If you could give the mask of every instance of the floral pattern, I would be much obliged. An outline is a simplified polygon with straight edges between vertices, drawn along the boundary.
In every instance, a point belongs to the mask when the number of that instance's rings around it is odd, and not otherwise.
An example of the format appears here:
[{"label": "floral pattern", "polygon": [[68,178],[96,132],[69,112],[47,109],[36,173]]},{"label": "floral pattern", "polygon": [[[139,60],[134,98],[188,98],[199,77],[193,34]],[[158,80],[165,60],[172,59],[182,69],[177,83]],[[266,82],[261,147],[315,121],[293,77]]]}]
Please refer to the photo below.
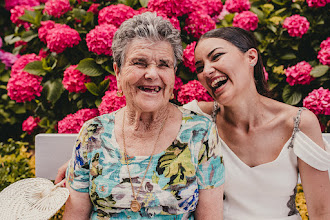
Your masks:
[{"label": "floral pattern", "polygon": [[[224,170],[218,137],[214,123],[209,119],[205,117],[180,108],[182,112],[181,128],[176,138],[166,150],[153,156],[150,166],[137,198],[143,207],[139,212],[135,213],[130,210],[130,203],[133,198],[130,181],[124,157],[123,151],[116,142],[114,132],[115,112],[103,115],[90,120],[84,124],[77,139],[74,152],[67,171],[67,178],[71,187],[80,192],[88,192],[93,204],[92,219],[147,219],[151,218],[164,219],[194,219],[193,212],[196,208],[199,195],[199,189],[208,189],[219,186],[224,183]],[[135,156],[128,159],[133,186],[136,192],[140,186],[144,173],[147,168],[150,157],[146,156]]]}]

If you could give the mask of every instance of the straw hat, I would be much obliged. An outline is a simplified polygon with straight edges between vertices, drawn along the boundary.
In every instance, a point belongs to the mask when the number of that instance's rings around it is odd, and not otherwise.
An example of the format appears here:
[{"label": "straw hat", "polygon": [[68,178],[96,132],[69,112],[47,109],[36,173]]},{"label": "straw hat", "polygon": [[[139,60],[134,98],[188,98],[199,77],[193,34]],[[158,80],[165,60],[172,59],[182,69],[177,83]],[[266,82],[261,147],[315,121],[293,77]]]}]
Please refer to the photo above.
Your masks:
[{"label": "straw hat", "polygon": [[63,181],[56,185],[53,184],[50,180],[42,178],[28,178],[16,182],[7,187],[2,191],[0,193],[0,219],[11,220],[43,220],[51,218],[65,203],[69,196],[69,191],[67,188],[61,187],[64,183]]}]

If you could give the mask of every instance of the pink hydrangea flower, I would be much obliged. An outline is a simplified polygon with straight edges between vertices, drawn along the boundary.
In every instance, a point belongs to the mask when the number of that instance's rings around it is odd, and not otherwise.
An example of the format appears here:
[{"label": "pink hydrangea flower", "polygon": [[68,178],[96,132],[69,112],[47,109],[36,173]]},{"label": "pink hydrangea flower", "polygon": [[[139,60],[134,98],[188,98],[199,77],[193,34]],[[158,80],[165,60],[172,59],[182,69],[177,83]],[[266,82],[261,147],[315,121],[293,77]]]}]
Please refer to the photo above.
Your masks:
[{"label": "pink hydrangea flower", "polygon": [[46,50],[42,48],[41,48],[38,55],[39,56],[43,58],[47,57],[49,53],[50,52]]},{"label": "pink hydrangea flower", "polygon": [[173,91],[174,97],[174,99],[177,99],[178,95],[178,94],[180,90],[183,85],[182,79],[180,77],[176,76],[175,77],[175,82]]},{"label": "pink hydrangea flower", "polygon": [[320,89],[315,89],[311,92],[308,95],[308,96],[304,98],[303,102],[303,106],[307,108],[313,112],[314,114],[319,115],[319,114],[330,115],[330,93],[329,89],[325,89],[322,87],[318,88]]},{"label": "pink hydrangea flower", "polygon": [[73,29],[66,25],[64,25],[58,24],[60,25],[55,25],[54,28],[50,29],[47,34],[46,38],[47,46],[51,52],[62,53],[65,49],[69,47],[70,48],[76,46],[74,45],[78,45],[81,40],[79,33],[74,29]]},{"label": "pink hydrangea flower", "polygon": [[203,7],[204,12],[212,17],[217,16],[220,14],[223,8],[223,4],[222,4],[221,0],[194,0],[196,4],[197,4]]},{"label": "pink hydrangea flower", "polygon": [[325,48],[329,48],[330,46],[330,37],[326,38],[328,39],[322,41],[320,45],[320,48],[323,48],[321,49]]},{"label": "pink hydrangea flower", "polygon": [[310,84],[311,81],[315,79],[310,74],[310,73],[312,69],[312,66],[308,63],[305,61],[301,61],[295,65],[287,68],[285,71],[287,78],[286,80],[291,86],[299,84],[301,85]]},{"label": "pink hydrangea flower", "polygon": [[28,45],[26,44],[28,43],[22,40],[18,40],[20,41],[15,42],[14,47],[18,47],[22,45],[25,46],[23,45]]},{"label": "pink hydrangea flower", "polygon": [[190,71],[194,73],[196,71],[195,64],[194,50],[196,45],[196,41],[195,41],[190,44],[187,45],[183,52],[183,64],[190,69]]},{"label": "pink hydrangea flower", "polygon": [[63,85],[65,89],[67,89],[69,92],[82,93],[86,92],[87,90],[85,83],[91,82],[91,78],[78,70],[75,68],[79,65],[70,65],[64,72],[64,76],[62,82]]},{"label": "pink hydrangea flower", "polygon": [[266,82],[267,80],[268,82],[269,75],[264,66],[263,69]]},{"label": "pink hydrangea flower", "polygon": [[252,12],[248,11],[246,11],[236,14],[233,20],[233,26],[241,28],[246,30],[251,31],[255,30],[258,26],[258,16]]},{"label": "pink hydrangea flower", "polygon": [[170,18],[162,11],[151,11],[150,9],[144,8],[139,8],[141,9],[137,10],[137,14],[141,14],[147,12],[152,12],[157,14],[157,16],[159,16],[163,17],[163,19],[170,21],[174,28],[179,29],[177,30],[181,30],[180,25],[180,23],[177,17],[174,17],[174,16]]},{"label": "pink hydrangea flower", "polygon": [[292,16],[285,18],[284,22],[283,23],[283,28],[286,28],[288,32],[289,35],[293,37],[302,37],[308,31],[310,24],[306,18],[302,16],[298,15],[292,15]]},{"label": "pink hydrangea flower", "polygon": [[102,97],[102,101],[98,108],[100,115],[110,113],[119,109],[125,106],[126,104],[126,100],[125,96],[119,97],[117,96],[116,91],[106,91],[104,96]]},{"label": "pink hydrangea flower", "polygon": [[[41,25],[39,29],[38,30],[38,36],[41,41],[45,43],[47,43],[46,40],[47,34],[48,36],[48,31],[54,28],[55,26],[55,22],[50,20],[46,20],[48,21],[41,21]],[[62,24],[58,24],[56,25],[60,25]]]},{"label": "pink hydrangea flower", "polygon": [[24,15],[25,11],[26,10],[33,11],[33,8],[27,5],[18,5],[16,6],[10,10],[11,14],[10,20],[11,18],[12,23],[16,24],[17,26],[24,25],[22,26],[26,29],[30,29],[28,28],[32,25],[30,23],[19,19],[20,16]]},{"label": "pink hydrangea flower", "polygon": [[98,8],[100,5],[101,4],[93,3],[89,8],[87,11],[88,12],[92,12],[94,14],[98,14],[99,13],[99,9]]},{"label": "pink hydrangea flower", "polygon": [[216,25],[212,18],[209,15],[201,13],[197,11],[190,14],[189,15],[185,22],[186,26],[184,28],[185,32],[186,30],[188,34],[196,38],[198,38],[202,35],[208,31],[216,28]]},{"label": "pink hydrangea flower", "polygon": [[34,118],[33,116],[29,116],[22,124],[22,130],[25,131],[29,134],[31,134],[35,129],[36,128],[38,127],[38,123],[40,122],[40,118],[38,117]]},{"label": "pink hydrangea flower", "polygon": [[115,76],[111,74],[110,74],[106,76],[105,76],[104,80],[109,79],[109,84],[108,91],[116,91],[118,90],[116,76]]},{"label": "pink hydrangea flower", "polygon": [[115,5],[112,5],[105,7],[99,11],[98,21],[100,25],[105,24],[111,24],[117,27],[118,28],[121,24],[121,23],[130,18],[134,16],[136,13],[134,9],[130,7],[123,4],[119,4]]},{"label": "pink hydrangea flower", "polygon": [[8,95],[11,99],[16,101],[17,102],[21,102],[30,101],[41,95],[42,88],[41,83],[42,77],[33,75],[28,73],[21,70],[9,79],[7,86]]},{"label": "pink hydrangea flower", "polygon": [[26,65],[27,64],[34,61],[38,61],[41,60],[41,57],[36,55],[37,54],[32,53],[30,54],[26,54],[19,57],[13,65],[11,69],[11,76],[15,76],[19,71],[23,70]]},{"label": "pink hydrangea flower", "polygon": [[200,11],[195,8],[196,7],[193,3],[194,0],[179,0],[181,1],[175,0],[149,0],[148,4],[148,8],[152,11],[162,12],[166,14],[167,17],[177,17],[182,16],[186,14],[188,14],[194,11]]},{"label": "pink hydrangea flower", "polygon": [[211,101],[213,100],[211,96],[207,93],[207,90],[203,87],[199,81],[195,80],[191,80],[186,84],[182,86],[180,91],[179,91],[177,99],[180,103],[185,104],[191,101],[196,99],[198,101]]},{"label": "pink hydrangea flower", "polygon": [[309,7],[313,7],[317,8],[319,7],[323,7],[327,4],[327,0],[306,0],[307,3]]},{"label": "pink hydrangea flower", "polygon": [[41,4],[39,2],[38,0],[5,0],[5,8],[6,10],[10,10],[16,6],[25,5],[33,7]]},{"label": "pink hydrangea flower", "polygon": [[69,0],[49,0],[45,3],[45,7],[43,12],[54,17],[58,18],[65,14],[67,12],[71,10],[72,10]]},{"label": "pink hydrangea flower", "polygon": [[117,29],[114,25],[110,24],[102,24],[104,25],[99,25],[97,26],[86,35],[86,40],[87,46],[89,50],[90,51],[100,55],[101,54],[103,54],[111,56],[112,54],[112,48],[111,50],[113,37]]},{"label": "pink hydrangea flower", "polygon": [[60,121],[58,123],[58,133],[79,133],[80,130],[84,123],[85,122],[95,117],[99,116],[99,112],[98,109],[82,109],[76,112],[77,113],[67,115],[67,116]]},{"label": "pink hydrangea flower", "polygon": [[0,49],[3,45],[3,41],[1,37],[0,38]]},{"label": "pink hydrangea flower", "polygon": [[232,13],[238,12],[239,13],[244,11],[248,11],[250,9],[251,5],[249,1],[250,0],[226,0],[225,4],[226,10]]},{"label": "pink hydrangea flower", "polygon": [[319,51],[318,54],[317,58],[319,59],[320,63],[324,64],[322,65],[326,65],[330,66],[330,47],[325,47]]},{"label": "pink hydrangea flower", "polygon": [[17,61],[18,57],[18,56],[8,52],[0,50],[0,58],[1,62],[5,64],[5,68],[7,69],[9,68]]}]

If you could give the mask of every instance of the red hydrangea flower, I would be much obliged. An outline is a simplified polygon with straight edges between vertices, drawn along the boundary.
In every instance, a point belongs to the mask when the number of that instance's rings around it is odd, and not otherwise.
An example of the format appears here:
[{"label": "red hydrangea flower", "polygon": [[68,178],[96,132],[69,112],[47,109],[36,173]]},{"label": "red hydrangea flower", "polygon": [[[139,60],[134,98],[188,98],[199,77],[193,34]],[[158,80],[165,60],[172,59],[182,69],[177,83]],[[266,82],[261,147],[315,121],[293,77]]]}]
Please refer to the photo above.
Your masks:
[{"label": "red hydrangea flower", "polygon": [[223,8],[223,4],[222,4],[221,0],[194,0],[195,2],[195,4],[202,6],[205,13],[211,16],[211,17],[218,16],[221,12]]},{"label": "red hydrangea flower", "polygon": [[5,8],[6,10],[10,10],[16,6],[23,5],[25,5],[33,7],[41,4],[39,2],[38,0],[5,0]]},{"label": "red hydrangea flower", "polygon": [[325,89],[322,87],[318,88],[320,89],[315,89],[311,92],[308,95],[308,96],[304,98],[303,102],[303,106],[307,108],[313,112],[314,114],[319,115],[319,114],[330,115],[330,93],[329,89]]},{"label": "red hydrangea flower", "polygon": [[182,86],[180,91],[179,91],[177,99],[180,103],[185,104],[191,101],[196,99],[198,101],[211,101],[213,100],[211,96],[208,94],[206,89],[202,86],[200,82],[196,80],[191,80],[193,81],[190,81],[186,84]]},{"label": "red hydrangea flower", "polygon": [[33,54],[26,54],[19,57],[13,65],[11,71],[11,76],[12,76],[16,75],[19,71],[23,70],[26,65],[27,64],[34,61],[40,61],[42,59],[41,57],[36,55],[37,54],[31,53]]},{"label": "red hydrangea flower", "polygon": [[118,98],[117,94],[115,90],[113,91],[106,91],[104,96],[102,97],[102,101],[98,108],[100,115],[110,113],[119,109],[125,106],[126,104],[126,100],[125,96],[119,97]]},{"label": "red hydrangea flower", "polygon": [[62,24],[55,24],[55,22],[50,20],[46,20],[48,21],[41,21],[41,25],[39,29],[38,30],[38,36],[41,41],[45,43],[47,43],[46,40],[46,36],[48,35],[48,31],[54,28],[55,26],[56,25],[60,25]]},{"label": "red hydrangea flower", "polygon": [[319,59],[320,63],[324,64],[322,65],[326,65],[330,66],[330,47],[326,47],[322,49],[318,52],[318,54],[317,58]]},{"label": "red hydrangea flower", "polygon": [[302,61],[293,66],[289,67],[285,70],[285,73],[287,77],[286,81],[292,86],[298,84],[302,85],[309,84],[313,79],[314,81],[314,77],[311,76],[310,73],[312,69],[312,66],[308,63],[306,61]]},{"label": "red hydrangea flower", "polygon": [[258,16],[252,12],[248,11],[246,11],[236,14],[233,20],[233,26],[241,28],[246,30],[251,31],[255,30],[258,26]]},{"label": "red hydrangea flower", "polygon": [[148,8],[152,11],[157,11],[165,13],[167,17],[177,17],[181,16],[185,14],[188,14],[194,11],[200,11],[195,8],[196,7],[193,3],[194,0],[179,0],[181,1],[175,0],[149,0],[148,4]]},{"label": "red hydrangea flower", "polygon": [[47,14],[52,16],[58,18],[65,14],[67,12],[71,10],[72,10],[69,0],[48,0],[45,4],[44,13],[46,12]]},{"label": "red hydrangea flower", "polygon": [[39,56],[43,58],[47,57],[49,53],[49,51],[45,50],[42,48],[41,48],[38,55]]},{"label": "red hydrangea flower", "polygon": [[176,98],[177,100],[178,94],[180,90],[183,85],[182,79],[180,77],[176,76],[175,77],[175,82],[173,90],[174,98],[175,100]]},{"label": "red hydrangea flower", "polygon": [[111,24],[117,27],[118,28],[121,24],[121,23],[130,18],[134,16],[136,13],[134,9],[130,7],[123,4],[120,4],[116,5],[112,5],[105,7],[99,11],[98,21],[100,25],[103,24]]},{"label": "red hydrangea flower", "polygon": [[99,116],[99,113],[98,109],[82,109],[76,112],[77,113],[67,115],[65,118],[58,122],[58,133],[79,133],[80,130],[84,123],[85,122],[95,117]]},{"label": "red hydrangea flower", "polygon": [[82,93],[86,92],[87,90],[85,83],[87,83],[91,81],[91,78],[78,70],[75,68],[79,65],[70,65],[64,72],[64,76],[62,82],[63,85],[65,89],[67,89],[69,92]]},{"label": "red hydrangea flower", "polygon": [[40,122],[40,118],[38,117],[34,118],[33,116],[29,116],[22,124],[22,130],[25,131],[29,134],[31,134],[35,129],[36,128],[38,127],[38,123]]},{"label": "red hydrangea flower", "polygon": [[327,0],[306,0],[307,3],[309,7],[313,7],[317,8],[319,7],[323,7],[327,4]]},{"label": "red hydrangea flower", "polygon": [[284,22],[283,23],[283,28],[286,28],[288,32],[289,35],[293,37],[302,37],[308,31],[310,24],[306,18],[302,16],[298,15],[292,15],[292,16],[285,18]]},{"label": "red hydrangea flower", "polygon": [[62,53],[65,49],[69,47],[70,48],[76,45],[78,45],[81,40],[79,33],[74,29],[73,29],[68,26],[59,24],[54,26],[54,28],[50,29],[47,33],[46,39],[47,45],[47,46],[51,52]]},{"label": "red hydrangea flower", "polygon": [[10,20],[11,18],[12,23],[16,24],[17,26],[24,25],[22,26],[26,29],[30,29],[28,28],[32,25],[30,23],[19,19],[20,16],[24,15],[25,11],[26,10],[33,11],[33,8],[27,5],[18,5],[16,6],[10,10],[11,14]]},{"label": "red hydrangea flower", "polygon": [[99,9],[98,8],[100,5],[101,4],[93,3],[89,8],[87,11],[88,12],[92,12],[94,14],[98,14],[99,13]]},{"label": "red hydrangea flower", "polygon": [[183,52],[183,64],[190,69],[190,71],[194,73],[196,70],[195,65],[194,50],[196,45],[196,41],[192,42],[192,43],[187,45]]},{"label": "red hydrangea flower", "polygon": [[112,48],[111,50],[113,37],[117,29],[114,25],[110,24],[102,24],[104,25],[99,25],[97,26],[86,35],[86,40],[87,46],[89,50],[90,51],[100,55],[101,54],[103,54],[111,56],[112,54]]},{"label": "red hydrangea flower", "polygon": [[251,6],[249,0],[226,0],[225,5],[226,9],[228,12],[233,13],[237,12],[239,13],[244,11],[248,11],[249,10]]},{"label": "red hydrangea flower", "polygon": [[198,38],[202,35],[208,31],[216,28],[216,25],[212,18],[208,15],[197,11],[198,12],[194,12],[189,15],[185,22],[186,26],[184,28],[185,32],[186,30],[188,34],[196,38]]},{"label": "red hydrangea flower", "polygon": [[22,45],[25,46],[23,45],[28,45],[26,44],[28,43],[22,40],[18,40],[20,41],[15,42],[14,47],[18,47]]},{"label": "red hydrangea flower", "polygon": [[320,45],[320,48],[324,49],[322,48],[327,48],[328,47],[329,49],[330,45],[330,37],[326,38],[328,39],[322,41]]},{"label": "red hydrangea flower", "polygon": [[42,88],[41,83],[42,77],[30,74],[26,72],[21,70],[9,79],[7,86],[8,94],[9,97],[17,102],[21,102],[30,101],[41,95]]},{"label": "red hydrangea flower", "polygon": [[108,91],[116,91],[118,90],[116,76],[115,76],[111,74],[110,74],[106,76],[105,76],[104,80],[109,79],[109,84]]}]

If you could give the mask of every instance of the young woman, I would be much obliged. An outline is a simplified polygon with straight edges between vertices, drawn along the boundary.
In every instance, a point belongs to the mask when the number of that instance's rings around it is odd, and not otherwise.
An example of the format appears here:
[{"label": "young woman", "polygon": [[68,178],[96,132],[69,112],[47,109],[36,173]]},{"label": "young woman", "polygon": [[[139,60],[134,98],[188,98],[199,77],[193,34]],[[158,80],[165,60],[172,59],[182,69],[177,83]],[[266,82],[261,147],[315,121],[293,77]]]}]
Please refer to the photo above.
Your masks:
[{"label": "young woman", "polygon": [[295,198],[296,188],[299,173],[302,181],[310,219],[330,219],[330,186],[329,175],[327,171],[330,167],[330,154],[325,151],[326,144],[323,140],[317,118],[313,113],[305,109],[291,106],[266,97],[267,90],[261,58],[259,54],[254,36],[249,32],[239,28],[229,27],[212,30],[203,35],[198,42],[195,49],[195,61],[198,79],[213,97],[216,101],[211,103],[193,101],[183,107],[213,118],[216,122],[219,134],[222,140],[222,148],[225,167],[224,216],[224,220],[292,220],[301,219],[295,206]]}]

